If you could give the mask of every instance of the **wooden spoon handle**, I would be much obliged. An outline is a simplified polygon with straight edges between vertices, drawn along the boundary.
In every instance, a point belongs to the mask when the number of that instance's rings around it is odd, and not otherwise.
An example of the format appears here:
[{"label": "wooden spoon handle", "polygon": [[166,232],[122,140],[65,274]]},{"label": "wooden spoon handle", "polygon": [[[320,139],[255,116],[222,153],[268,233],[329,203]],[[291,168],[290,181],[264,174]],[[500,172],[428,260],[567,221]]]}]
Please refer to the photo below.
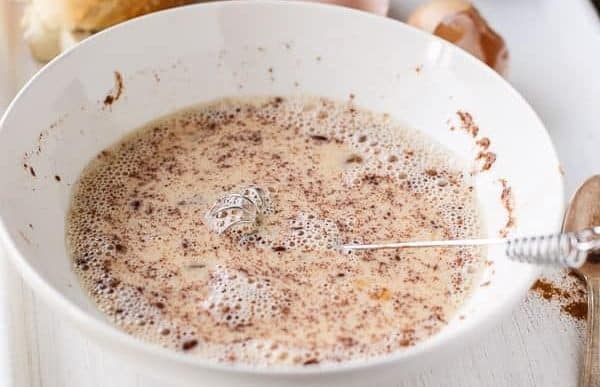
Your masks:
[{"label": "wooden spoon handle", "polygon": [[580,387],[600,387],[600,278],[589,278],[587,282],[588,286],[588,304],[587,327],[587,344],[580,383]]}]

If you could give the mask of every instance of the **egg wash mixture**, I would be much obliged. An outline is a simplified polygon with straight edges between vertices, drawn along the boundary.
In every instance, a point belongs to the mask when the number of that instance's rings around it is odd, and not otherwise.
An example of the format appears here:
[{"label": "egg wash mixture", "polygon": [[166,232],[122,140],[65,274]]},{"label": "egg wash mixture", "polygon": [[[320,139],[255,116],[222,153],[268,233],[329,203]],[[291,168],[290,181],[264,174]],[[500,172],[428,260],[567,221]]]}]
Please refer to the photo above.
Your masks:
[{"label": "egg wash mixture", "polygon": [[[343,253],[338,246],[345,243],[479,237],[480,218],[471,178],[456,156],[420,132],[403,128],[388,115],[361,110],[350,101],[344,103],[316,97],[269,98],[227,99],[197,106],[154,121],[99,154],[84,170],[74,191],[67,223],[67,241],[77,275],[97,306],[121,329],[136,337],[204,359],[258,365],[288,364],[310,365],[358,360],[392,353],[426,340],[446,325],[469,294],[482,269],[484,250],[471,248],[431,248]],[[265,210],[254,229],[232,227],[220,235],[211,228],[206,215],[218,198],[254,187],[261,188]]]}]

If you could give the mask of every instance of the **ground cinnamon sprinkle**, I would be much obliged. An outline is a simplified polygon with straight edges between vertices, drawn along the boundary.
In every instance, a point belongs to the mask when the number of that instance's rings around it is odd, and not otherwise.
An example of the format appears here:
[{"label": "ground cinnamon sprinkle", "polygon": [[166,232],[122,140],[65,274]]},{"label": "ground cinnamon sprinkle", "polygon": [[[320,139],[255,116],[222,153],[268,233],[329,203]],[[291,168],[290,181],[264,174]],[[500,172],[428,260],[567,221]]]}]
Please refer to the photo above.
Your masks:
[{"label": "ground cinnamon sprinkle", "polygon": [[115,70],[114,74],[115,80],[115,84],[113,89],[105,98],[103,102],[105,106],[109,106],[113,104],[115,101],[119,99],[122,93],[123,89],[123,79],[121,73]]},{"label": "ground cinnamon sprinkle", "polygon": [[490,169],[493,165],[496,160],[496,154],[492,152],[484,152],[482,151],[477,155],[476,160],[483,160],[484,162],[481,171],[486,171]]},{"label": "ground cinnamon sprinkle", "polygon": [[507,212],[507,220],[504,227],[500,232],[501,237],[506,237],[511,229],[515,227],[516,221],[514,214],[514,199],[512,189],[508,184],[507,179],[499,179],[502,186],[501,200],[505,209]]},{"label": "ground cinnamon sprinkle", "polygon": [[457,114],[461,121],[461,128],[472,135],[473,137],[477,137],[479,131],[479,127],[475,123],[470,113],[463,111],[457,111]]},{"label": "ground cinnamon sprinkle", "polygon": [[[479,132],[480,132],[479,127],[475,122],[471,114],[465,111],[459,110],[456,113],[460,120],[460,128],[472,136],[475,141],[475,145],[479,146],[479,151],[475,157],[475,161],[480,161],[482,164],[480,172],[484,172],[490,170],[494,164],[497,157],[496,153],[489,151],[491,144],[491,140],[487,137],[478,138]],[[450,130],[454,131],[456,128],[451,125]]]},{"label": "ground cinnamon sprinkle", "polygon": [[583,320],[587,318],[587,312],[588,308],[586,302],[572,302],[562,307],[563,312],[564,311],[573,317],[577,319]]},{"label": "ground cinnamon sprinkle", "polygon": [[491,143],[489,138],[488,137],[484,137],[477,141],[476,140],[476,144],[482,148],[483,150],[487,150],[489,147]]},{"label": "ground cinnamon sprinkle", "polygon": [[543,298],[547,300],[550,300],[556,297],[566,297],[570,296],[563,290],[555,286],[550,282],[543,279],[538,279],[534,284],[531,289],[535,291]]},{"label": "ground cinnamon sprinkle", "polygon": [[572,271],[565,271],[562,278],[558,280],[550,280],[545,278],[541,278],[536,281],[532,287],[531,290],[545,300],[558,303],[560,307],[561,312],[574,319],[579,321],[587,319],[587,295],[584,282]]}]

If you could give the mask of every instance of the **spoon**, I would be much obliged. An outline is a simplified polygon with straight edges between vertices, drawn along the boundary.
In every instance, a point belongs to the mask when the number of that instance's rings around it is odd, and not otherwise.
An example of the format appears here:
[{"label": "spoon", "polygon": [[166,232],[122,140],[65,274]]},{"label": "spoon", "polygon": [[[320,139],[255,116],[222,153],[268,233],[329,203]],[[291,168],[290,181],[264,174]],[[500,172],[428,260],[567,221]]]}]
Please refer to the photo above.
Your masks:
[{"label": "spoon", "polygon": [[[587,285],[588,295],[587,329],[586,350],[584,360],[584,365],[579,382],[581,387],[600,387],[600,252],[590,253],[584,265],[574,271],[584,279]],[[587,180],[575,193],[566,212],[563,224],[563,232],[573,231],[593,225],[600,224],[600,175],[595,175]]]}]

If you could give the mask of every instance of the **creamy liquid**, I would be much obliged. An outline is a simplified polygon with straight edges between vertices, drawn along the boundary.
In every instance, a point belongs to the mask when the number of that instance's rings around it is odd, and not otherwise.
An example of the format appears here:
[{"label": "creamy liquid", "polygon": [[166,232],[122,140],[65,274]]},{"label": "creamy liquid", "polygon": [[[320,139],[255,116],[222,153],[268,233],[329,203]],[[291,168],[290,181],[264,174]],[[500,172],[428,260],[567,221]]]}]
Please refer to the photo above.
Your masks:
[{"label": "creamy liquid", "polygon": [[[360,110],[349,104],[319,98],[257,99],[229,99],[195,107],[155,121],[100,154],[83,172],[74,194],[67,227],[67,237],[76,272],[95,303],[116,325],[136,337],[210,360],[256,364],[316,364],[349,361],[391,353],[416,344],[439,331],[451,319],[468,294],[481,269],[483,250],[459,248],[433,248],[344,253],[337,247],[342,243],[478,237],[479,221],[474,189],[467,173],[453,154],[419,132],[403,128],[387,115]],[[271,206],[251,235],[235,228],[219,235],[211,230],[204,216],[218,198],[250,187],[261,187]]]}]

